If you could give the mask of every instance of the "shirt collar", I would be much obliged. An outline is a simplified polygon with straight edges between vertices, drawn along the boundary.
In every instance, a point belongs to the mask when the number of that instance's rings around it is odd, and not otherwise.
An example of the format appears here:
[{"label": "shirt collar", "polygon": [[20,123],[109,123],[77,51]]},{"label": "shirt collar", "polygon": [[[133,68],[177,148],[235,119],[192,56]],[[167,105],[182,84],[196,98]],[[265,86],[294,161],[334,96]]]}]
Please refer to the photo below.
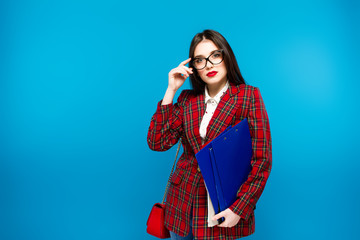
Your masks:
[{"label": "shirt collar", "polygon": [[206,104],[209,100],[214,99],[216,101],[217,105],[220,101],[221,96],[225,93],[229,86],[229,82],[227,79],[225,86],[218,92],[216,96],[212,98],[213,97],[210,97],[207,89],[207,85],[205,88],[205,102]]}]

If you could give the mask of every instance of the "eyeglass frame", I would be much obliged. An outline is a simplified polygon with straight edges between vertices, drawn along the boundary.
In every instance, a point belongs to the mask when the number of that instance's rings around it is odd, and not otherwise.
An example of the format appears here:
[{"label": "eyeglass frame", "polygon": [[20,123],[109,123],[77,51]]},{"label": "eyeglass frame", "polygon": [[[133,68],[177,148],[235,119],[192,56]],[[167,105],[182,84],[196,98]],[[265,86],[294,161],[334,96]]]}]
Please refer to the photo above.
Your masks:
[{"label": "eyeglass frame", "polygon": [[[191,62],[193,67],[197,70],[201,70],[205,68],[207,65],[208,60],[212,65],[217,65],[221,63],[224,59],[224,53],[223,55],[224,49],[219,49],[217,50],[216,50],[212,53],[206,58],[200,58],[200,59],[204,59],[206,60],[205,64],[203,68],[197,69],[194,64],[194,61],[197,59],[199,59],[198,57],[193,59]],[[217,53],[215,52],[219,51],[223,54],[222,56],[222,60],[218,63],[214,64],[209,58],[215,53]]]}]

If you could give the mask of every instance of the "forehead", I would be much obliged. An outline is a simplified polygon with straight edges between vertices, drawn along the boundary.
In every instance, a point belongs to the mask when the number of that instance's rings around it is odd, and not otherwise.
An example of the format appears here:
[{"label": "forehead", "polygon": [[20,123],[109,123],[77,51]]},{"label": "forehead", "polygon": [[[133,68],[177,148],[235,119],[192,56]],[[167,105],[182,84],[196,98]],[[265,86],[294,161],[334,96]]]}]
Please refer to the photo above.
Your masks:
[{"label": "forehead", "polygon": [[197,45],[194,51],[194,56],[202,56],[206,57],[210,55],[212,51],[217,50],[218,50],[218,48],[211,40],[205,39],[204,39]]}]

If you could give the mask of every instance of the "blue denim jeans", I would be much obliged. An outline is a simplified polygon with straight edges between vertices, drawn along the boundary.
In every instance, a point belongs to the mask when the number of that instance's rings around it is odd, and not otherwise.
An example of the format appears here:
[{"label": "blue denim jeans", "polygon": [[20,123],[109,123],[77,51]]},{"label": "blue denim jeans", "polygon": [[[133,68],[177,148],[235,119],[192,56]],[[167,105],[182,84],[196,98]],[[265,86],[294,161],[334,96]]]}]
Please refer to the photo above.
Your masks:
[{"label": "blue denim jeans", "polygon": [[194,238],[192,232],[192,218],[190,221],[190,231],[188,235],[184,237],[182,237],[175,233],[171,231],[170,232],[171,240],[193,240]]}]

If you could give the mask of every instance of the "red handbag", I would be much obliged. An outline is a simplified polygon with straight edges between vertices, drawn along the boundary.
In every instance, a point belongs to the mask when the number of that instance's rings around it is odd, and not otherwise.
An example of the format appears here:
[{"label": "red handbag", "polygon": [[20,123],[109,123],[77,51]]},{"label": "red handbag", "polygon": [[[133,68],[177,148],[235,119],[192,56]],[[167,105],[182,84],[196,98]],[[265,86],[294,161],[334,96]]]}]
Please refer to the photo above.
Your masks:
[{"label": "red handbag", "polygon": [[181,143],[181,138],[180,138],[174,163],[171,172],[170,176],[168,180],[164,196],[162,202],[163,203],[155,203],[153,206],[149,216],[146,224],[147,226],[147,233],[148,233],[154,236],[162,239],[166,238],[170,238],[170,234],[169,230],[165,227],[165,209],[166,205],[164,203],[165,198],[168,190],[169,182],[172,176],[174,168]]}]

